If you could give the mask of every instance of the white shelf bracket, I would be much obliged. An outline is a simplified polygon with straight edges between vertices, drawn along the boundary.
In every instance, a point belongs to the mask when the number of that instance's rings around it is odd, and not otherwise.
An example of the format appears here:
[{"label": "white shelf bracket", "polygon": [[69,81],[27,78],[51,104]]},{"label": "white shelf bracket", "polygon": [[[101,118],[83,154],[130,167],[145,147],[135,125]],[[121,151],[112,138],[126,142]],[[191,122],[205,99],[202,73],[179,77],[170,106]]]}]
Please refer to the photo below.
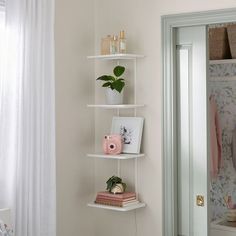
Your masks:
[{"label": "white shelf bracket", "polygon": [[[137,60],[135,57],[134,62],[134,104],[137,104]],[[134,115],[136,118],[137,114],[137,110],[135,107],[134,111]]]},{"label": "white shelf bracket", "polygon": [[135,190],[137,199],[138,201],[138,158],[135,158]]},{"label": "white shelf bracket", "polygon": [[121,161],[119,160],[117,160],[117,176],[120,177],[121,177]]},{"label": "white shelf bracket", "polygon": [[119,118],[120,114],[120,109],[118,107],[117,111],[117,115]]}]

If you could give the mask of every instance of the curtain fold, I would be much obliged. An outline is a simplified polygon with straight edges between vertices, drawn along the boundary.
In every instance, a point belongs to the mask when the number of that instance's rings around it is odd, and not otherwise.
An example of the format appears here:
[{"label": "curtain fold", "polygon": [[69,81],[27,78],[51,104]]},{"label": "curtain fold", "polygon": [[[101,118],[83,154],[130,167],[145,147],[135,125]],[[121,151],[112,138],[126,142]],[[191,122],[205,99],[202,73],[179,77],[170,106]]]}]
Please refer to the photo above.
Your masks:
[{"label": "curtain fold", "polygon": [[0,207],[10,207],[13,213],[15,236],[56,236],[56,201],[55,196],[56,192],[55,173],[55,121],[54,78],[54,0],[6,0],[5,12],[6,14],[6,38],[4,50],[4,62],[0,67],[1,80],[0,85],[0,183],[1,190],[0,199]]}]

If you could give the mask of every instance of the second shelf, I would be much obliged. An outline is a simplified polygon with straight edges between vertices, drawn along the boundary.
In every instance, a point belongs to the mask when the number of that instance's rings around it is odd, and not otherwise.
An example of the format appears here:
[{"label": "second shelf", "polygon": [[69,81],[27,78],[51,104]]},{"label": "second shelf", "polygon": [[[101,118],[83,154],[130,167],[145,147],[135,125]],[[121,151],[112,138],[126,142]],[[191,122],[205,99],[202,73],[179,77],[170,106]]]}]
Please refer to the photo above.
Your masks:
[{"label": "second shelf", "polygon": [[87,107],[93,108],[97,108],[112,109],[129,109],[143,107],[146,105],[142,104],[129,104],[115,105],[99,104],[88,104]]}]

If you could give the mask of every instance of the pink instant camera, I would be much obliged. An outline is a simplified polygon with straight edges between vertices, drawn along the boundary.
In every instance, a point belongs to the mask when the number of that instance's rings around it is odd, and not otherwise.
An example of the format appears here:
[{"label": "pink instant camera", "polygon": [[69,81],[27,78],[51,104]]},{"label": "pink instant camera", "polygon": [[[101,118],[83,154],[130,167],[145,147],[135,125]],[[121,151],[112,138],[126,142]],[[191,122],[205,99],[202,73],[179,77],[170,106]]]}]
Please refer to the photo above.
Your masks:
[{"label": "pink instant camera", "polygon": [[123,143],[121,135],[118,135],[114,134],[112,135],[107,135],[104,137],[103,144],[103,150],[105,154],[109,154],[116,155],[122,153]]}]

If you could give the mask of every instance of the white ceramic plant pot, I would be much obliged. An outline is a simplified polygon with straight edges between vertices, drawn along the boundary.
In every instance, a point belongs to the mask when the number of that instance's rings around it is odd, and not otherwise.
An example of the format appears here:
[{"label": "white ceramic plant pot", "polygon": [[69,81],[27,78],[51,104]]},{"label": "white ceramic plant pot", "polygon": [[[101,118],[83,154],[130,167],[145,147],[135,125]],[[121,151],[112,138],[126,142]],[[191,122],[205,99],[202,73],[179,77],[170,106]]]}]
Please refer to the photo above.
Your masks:
[{"label": "white ceramic plant pot", "polygon": [[116,105],[123,104],[123,89],[120,94],[118,91],[110,89],[111,88],[107,88],[106,91],[106,103],[109,105]]}]

